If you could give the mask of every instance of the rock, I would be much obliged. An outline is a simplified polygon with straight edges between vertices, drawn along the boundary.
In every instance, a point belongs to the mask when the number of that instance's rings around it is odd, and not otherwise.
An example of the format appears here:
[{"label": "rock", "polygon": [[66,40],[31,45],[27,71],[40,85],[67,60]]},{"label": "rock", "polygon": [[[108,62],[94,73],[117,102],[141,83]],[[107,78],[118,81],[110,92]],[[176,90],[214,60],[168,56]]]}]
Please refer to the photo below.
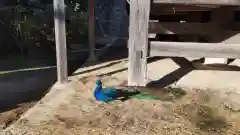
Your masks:
[{"label": "rock", "polygon": [[229,92],[225,94],[224,102],[224,106],[235,112],[239,112],[240,110],[240,99],[239,101],[240,97],[240,93],[236,92]]}]

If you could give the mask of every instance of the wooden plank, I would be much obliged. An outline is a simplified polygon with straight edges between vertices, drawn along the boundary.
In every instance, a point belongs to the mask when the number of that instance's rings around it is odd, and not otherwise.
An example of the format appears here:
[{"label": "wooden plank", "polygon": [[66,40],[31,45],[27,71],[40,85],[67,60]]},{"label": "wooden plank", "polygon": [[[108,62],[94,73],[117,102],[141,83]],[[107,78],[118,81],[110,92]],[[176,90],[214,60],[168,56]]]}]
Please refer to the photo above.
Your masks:
[{"label": "wooden plank", "polygon": [[240,31],[240,23],[227,23],[223,24],[215,22],[204,23],[192,22],[193,23],[185,22],[182,23],[178,22],[160,22],[151,20],[149,23],[149,33],[156,34],[194,34],[210,36],[214,36],[214,35],[218,36],[219,32],[233,33],[238,33],[236,32]]},{"label": "wooden plank", "polygon": [[130,7],[130,17],[129,38],[128,44],[129,51],[129,55],[128,74],[128,85],[133,86],[145,86],[147,83],[147,62],[148,42],[148,26],[150,10],[150,0],[131,0]]},{"label": "wooden plank", "polygon": [[195,22],[191,23],[183,22],[184,23],[176,22],[149,22],[149,33],[167,34],[193,34],[206,35],[210,35],[215,34],[220,31],[224,29],[223,27],[219,27],[214,23],[199,23]]},{"label": "wooden plank", "polygon": [[153,4],[151,8],[151,16],[152,14],[157,15],[171,14],[175,15],[180,14],[184,12],[194,12],[209,11],[213,9],[214,8],[216,8],[220,6],[215,6],[215,5],[206,7],[202,6],[190,5],[180,5],[164,4]]},{"label": "wooden plank", "polygon": [[240,45],[238,44],[233,44],[213,43],[200,43],[180,42],[158,42],[154,41],[150,43],[150,56],[168,56],[187,57],[203,57],[222,58],[240,58]]},{"label": "wooden plank", "polygon": [[89,12],[88,10],[89,16],[89,25],[88,23],[89,29],[88,28],[89,32],[89,56],[88,61],[95,61],[97,59],[96,56],[94,49],[95,51],[95,29],[94,14],[94,0],[88,0],[88,8]]},{"label": "wooden plank", "polygon": [[66,36],[65,19],[65,7],[64,0],[54,0],[54,14],[55,32],[56,52],[57,62],[57,71],[58,81],[59,83],[63,83],[67,82],[68,78],[67,60],[66,45]]},{"label": "wooden plank", "polygon": [[164,4],[176,4],[191,5],[226,5],[235,6],[240,5],[240,1],[238,0],[153,0],[153,3]]},{"label": "wooden plank", "polygon": [[169,14],[161,14],[161,11],[160,14],[156,11],[155,13],[152,9],[153,8],[151,8],[150,19],[153,20],[159,20],[159,22],[179,22],[183,20],[187,22],[209,22],[210,18],[210,11],[198,12],[177,12],[173,13],[173,12]]}]

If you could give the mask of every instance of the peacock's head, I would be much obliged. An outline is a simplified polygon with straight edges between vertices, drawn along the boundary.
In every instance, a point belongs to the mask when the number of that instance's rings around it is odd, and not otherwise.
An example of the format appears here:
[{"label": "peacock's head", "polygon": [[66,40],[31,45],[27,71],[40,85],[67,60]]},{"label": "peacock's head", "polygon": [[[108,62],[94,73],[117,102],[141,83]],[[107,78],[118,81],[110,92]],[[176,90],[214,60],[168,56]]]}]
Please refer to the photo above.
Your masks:
[{"label": "peacock's head", "polygon": [[98,86],[102,86],[102,83],[100,79],[99,79],[97,80],[96,81],[96,85]]}]

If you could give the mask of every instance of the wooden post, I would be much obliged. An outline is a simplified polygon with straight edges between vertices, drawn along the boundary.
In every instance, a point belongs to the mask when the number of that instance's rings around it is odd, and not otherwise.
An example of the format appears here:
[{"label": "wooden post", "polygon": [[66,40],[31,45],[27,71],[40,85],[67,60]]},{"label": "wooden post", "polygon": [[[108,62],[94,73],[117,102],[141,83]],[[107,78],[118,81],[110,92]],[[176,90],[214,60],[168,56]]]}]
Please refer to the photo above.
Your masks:
[{"label": "wooden post", "polygon": [[66,44],[66,37],[65,20],[65,7],[64,0],[54,0],[54,13],[55,31],[55,36],[56,48],[57,66],[57,70],[58,82],[62,84],[63,83],[67,82],[68,78],[67,61]]},{"label": "wooden post", "polygon": [[94,15],[94,0],[88,0],[88,5],[89,21],[89,25],[88,23],[89,29],[89,56],[88,61],[94,61],[96,60],[95,49],[95,30]]},{"label": "wooden post", "polygon": [[129,53],[129,60],[128,69],[129,73],[128,78],[128,85],[133,86],[145,86],[147,83],[147,62],[148,42],[148,27],[149,23],[150,7],[150,0],[131,0],[130,3],[130,16],[129,37],[128,45]]}]

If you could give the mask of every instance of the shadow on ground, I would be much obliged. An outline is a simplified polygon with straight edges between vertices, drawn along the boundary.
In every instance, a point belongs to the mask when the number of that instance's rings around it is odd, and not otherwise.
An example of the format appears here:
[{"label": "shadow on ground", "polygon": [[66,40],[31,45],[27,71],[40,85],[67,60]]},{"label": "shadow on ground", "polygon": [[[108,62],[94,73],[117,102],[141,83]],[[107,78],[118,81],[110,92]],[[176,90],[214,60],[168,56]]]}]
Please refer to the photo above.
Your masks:
[{"label": "shadow on ground", "polygon": [[[220,64],[211,64],[205,65],[203,64],[204,60],[203,58],[197,59],[198,60],[189,61],[188,59],[181,57],[164,57],[158,56],[160,57],[152,57],[148,58],[148,63],[151,63],[162,59],[171,58],[176,64],[180,66],[181,67],[172,72],[166,75],[158,80],[150,82],[147,86],[150,88],[163,88],[178,81],[183,77],[194,70],[206,70],[227,71],[240,71],[240,67],[232,65]],[[87,63],[87,64],[83,66],[83,67],[96,65],[104,62],[117,60],[121,59],[128,58],[128,48],[121,46],[113,47],[115,46],[111,47],[110,47],[108,51],[107,51],[100,57],[98,62]],[[114,62],[109,64],[95,68],[86,71],[74,73],[73,76],[79,75],[84,73],[93,71],[98,70],[102,68],[108,67],[120,63],[118,62]],[[111,75],[120,72],[126,71],[127,69],[128,68],[124,68],[116,71],[110,72],[106,74],[98,75],[100,76]],[[234,59],[229,59],[228,64],[234,61]]]},{"label": "shadow on ground", "polygon": [[[200,70],[225,71],[240,71],[240,67],[232,65],[220,64],[208,64],[204,65],[203,63],[204,59],[201,58],[201,59],[190,61],[185,58],[179,57],[171,57],[171,58],[176,64],[180,66],[181,67],[172,72],[157,80],[151,82],[146,86],[153,88],[163,88],[172,84],[180,80],[180,79],[194,70]],[[233,60],[229,61],[232,62],[233,62]]]},{"label": "shadow on ground", "polygon": [[[57,78],[57,71],[55,66],[51,68],[34,70],[30,71],[21,71],[4,74],[0,74],[0,113],[3,112],[11,110],[17,108],[21,104],[34,102],[40,100],[48,91],[55,82],[56,82]],[[32,59],[30,63],[29,61],[28,63],[28,59],[25,59],[25,67],[24,67],[23,63],[21,66],[11,64],[15,62],[7,60],[0,60],[5,62],[5,64],[0,66],[0,71],[4,71],[6,70],[8,65],[6,64],[10,63],[9,66],[9,70],[14,70],[24,68],[45,67],[46,66],[54,66],[56,65],[55,60],[50,62],[46,58],[44,59],[38,60],[36,59],[34,63]],[[80,53],[78,54],[68,54],[69,59],[68,62],[68,72],[70,75],[78,68],[83,64],[84,64],[87,58],[88,53]]]}]

